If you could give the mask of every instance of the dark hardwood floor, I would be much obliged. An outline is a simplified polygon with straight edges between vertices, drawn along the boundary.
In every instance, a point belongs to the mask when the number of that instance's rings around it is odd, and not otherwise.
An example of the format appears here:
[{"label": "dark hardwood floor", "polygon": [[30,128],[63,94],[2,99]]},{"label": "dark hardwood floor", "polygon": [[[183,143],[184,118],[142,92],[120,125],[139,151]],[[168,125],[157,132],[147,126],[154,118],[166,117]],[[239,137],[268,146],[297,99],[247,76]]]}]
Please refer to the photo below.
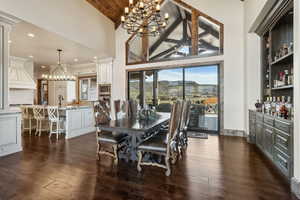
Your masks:
[{"label": "dark hardwood floor", "polygon": [[0,200],[14,199],[27,200],[37,200],[76,199],[85,200],[89,199],[122,200],[157,200],[164,199],[173,200],[177,199],[188,200],[213,200],[217,199],[240,200],[284,200],[297,199],[291,195],[289,186],[263,155],[255,147],[248,144],[242,138],[209,136],[209,140],[190,139],[186,157],[173,166],[171,177],[166,177],[162,169],[150,167],[143,167],[143,173],[139,174],[136,169],[136,163],[126,163],[121,161],[118,166],[113,166],[112,160],[108,157],[103,157],[101,161],[97,161],[95,153],[96,148],[95,135],[91,134],[66,141],[61,138],[58,142],[54,139],[50,141],[47,136],[35,137],[23,136],[24,152],[0,158]]}]

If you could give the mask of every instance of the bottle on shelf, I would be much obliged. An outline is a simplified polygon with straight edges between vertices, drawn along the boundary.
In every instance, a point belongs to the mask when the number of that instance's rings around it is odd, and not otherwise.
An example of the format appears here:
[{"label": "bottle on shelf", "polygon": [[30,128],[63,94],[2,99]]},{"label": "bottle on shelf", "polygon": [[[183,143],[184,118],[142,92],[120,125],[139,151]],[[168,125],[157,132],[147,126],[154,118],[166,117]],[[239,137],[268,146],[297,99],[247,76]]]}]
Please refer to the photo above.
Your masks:
[{"label": "bottle on shelf", "polygon": [[292,103],[291,98],[291,96],[288,96],[287,99],[286,103],[285,101],[285,105],[287,112],[287,118],[288,118],[292,119],[293,117],[293,107],[291,101]]},{"label": "bottle on shelf", "polygon": [[277,97],[277,99],[275,103],[275,116],[280,117],[281,102],[281,101],[280,97]]},{"label": "bottle on shelf", "polygon": [[273,115],[273,117],[276,113],[276,97],[272,97],[271,104],[271,115]]}]

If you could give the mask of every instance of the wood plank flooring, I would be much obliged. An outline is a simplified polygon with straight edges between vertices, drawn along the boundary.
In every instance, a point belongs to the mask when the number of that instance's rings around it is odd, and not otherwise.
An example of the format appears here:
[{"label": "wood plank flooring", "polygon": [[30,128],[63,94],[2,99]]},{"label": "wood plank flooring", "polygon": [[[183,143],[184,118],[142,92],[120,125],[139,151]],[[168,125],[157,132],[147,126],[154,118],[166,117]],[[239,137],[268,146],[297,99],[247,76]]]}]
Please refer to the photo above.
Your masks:
[{"label": "wood plank flooring", "polygon": [[208,200],[287,200],[297,200],[291,193],[288,185],[265,157],[254,146],[247,144],[243,138],[209,136],[209,140],[190,139],[188,150],[184,158],[174,165],[171,177],[165,177],[163,168],[143,167],[143,173],[138,173],[136,169],[136,163],[127,163],[121,160],[118,166],[114,166],[112,160],[108,157],[104,157],[97,162],[95,152],[96,148],[95,135],[91,134],[69,140],[49,140],[47,136],[38,137],[34,136],[23,136],[24,152],[0,158],[0,200],[56,200],[61,199],[65,200],[74,199],[86,200],[90,199],[117,200]]}]

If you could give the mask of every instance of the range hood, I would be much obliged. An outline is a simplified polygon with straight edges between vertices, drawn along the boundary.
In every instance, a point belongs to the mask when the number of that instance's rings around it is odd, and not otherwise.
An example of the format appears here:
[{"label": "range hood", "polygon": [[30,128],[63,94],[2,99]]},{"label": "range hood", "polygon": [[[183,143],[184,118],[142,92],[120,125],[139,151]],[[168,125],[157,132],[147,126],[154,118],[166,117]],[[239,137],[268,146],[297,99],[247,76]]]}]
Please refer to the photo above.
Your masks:
[{"label": "range hood", "polygon": [[27,89],[34,90],[36,89],[36,85],[34,81],[28,72],[26,71],[25,66],[25,65],[27,61],[26,59],[11,57],[10,62],[10,64],[8,72],[8,79],[9,88],[12,89]]}]

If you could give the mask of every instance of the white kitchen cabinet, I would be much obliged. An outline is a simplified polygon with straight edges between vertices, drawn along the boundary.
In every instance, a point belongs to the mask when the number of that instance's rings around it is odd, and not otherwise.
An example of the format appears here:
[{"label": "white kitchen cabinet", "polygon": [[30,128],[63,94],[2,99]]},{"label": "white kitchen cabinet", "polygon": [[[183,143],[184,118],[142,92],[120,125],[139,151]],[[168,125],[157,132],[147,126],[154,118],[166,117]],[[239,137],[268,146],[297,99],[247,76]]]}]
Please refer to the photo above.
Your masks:
[{"label": "white kitchen cabinet", "polygon": [[17,112],[13,112],[1,113],[0,111],[0,156],[3,156],[17,152],[22,151],[21,130],[21,113]]},{"label": "white kitchen cabinet", "polygon": [[75,137],[93,132],[95,132],[96,128],[95,127],[95,123],[93,113],[93,109],[90,107],[79,107],[75,109],[67,109],[66,112],[66,139],[74,138]]},{"label": "white kitchen cabinet", "polygon": [[106,59],[104,60],[100,60],[97,64],[97,80],[98,84],[112,84],[112,80],[113,66],[113,59]]}]

